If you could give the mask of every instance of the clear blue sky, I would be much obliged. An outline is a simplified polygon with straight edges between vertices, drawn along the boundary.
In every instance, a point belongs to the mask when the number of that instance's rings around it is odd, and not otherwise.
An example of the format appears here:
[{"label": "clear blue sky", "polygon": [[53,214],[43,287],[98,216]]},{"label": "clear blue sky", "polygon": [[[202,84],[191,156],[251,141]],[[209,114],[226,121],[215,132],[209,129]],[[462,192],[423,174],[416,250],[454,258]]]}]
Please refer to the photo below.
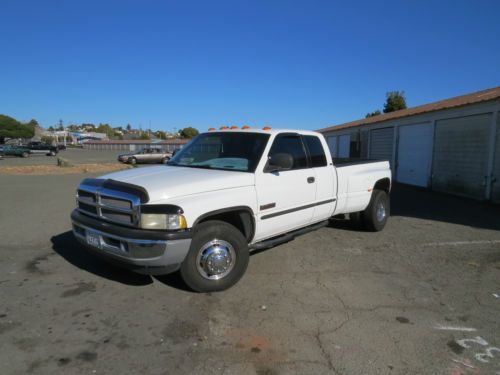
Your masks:
[{"label": "clear blue sky", "polygon": [[127,124],[158,129],[180,128],[190,125],[202,130],[215,125],[249,125],[314,129],[361,118],[368,112],[382,107],[387,90],[404,90],[411,106],[500,85],[500,4],[499,0],[409,1],[293,1],[289,0],[207,1],[51,0],[1,0],[0,46],[2,51],[0,62],[0,112],[24,120],[35,118],[46,128],[61,119],[66,123],[107,122],[114,126]]}]

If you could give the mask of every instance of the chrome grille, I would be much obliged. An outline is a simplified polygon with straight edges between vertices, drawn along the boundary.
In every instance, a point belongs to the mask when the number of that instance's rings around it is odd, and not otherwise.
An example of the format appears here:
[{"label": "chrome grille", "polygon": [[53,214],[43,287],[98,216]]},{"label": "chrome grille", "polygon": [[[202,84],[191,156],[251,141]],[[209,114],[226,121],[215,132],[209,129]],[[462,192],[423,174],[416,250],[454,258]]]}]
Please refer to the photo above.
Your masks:
[{"label": "chrome grille", "polygon": [[114,190],[107,189],[99,186],[86,185],[82,184],[77,191],[77,203],[79,211],[88,215],[100,218],[113,223],[131,226],[138,226],[140,215],[140,198],[132,194]]}]

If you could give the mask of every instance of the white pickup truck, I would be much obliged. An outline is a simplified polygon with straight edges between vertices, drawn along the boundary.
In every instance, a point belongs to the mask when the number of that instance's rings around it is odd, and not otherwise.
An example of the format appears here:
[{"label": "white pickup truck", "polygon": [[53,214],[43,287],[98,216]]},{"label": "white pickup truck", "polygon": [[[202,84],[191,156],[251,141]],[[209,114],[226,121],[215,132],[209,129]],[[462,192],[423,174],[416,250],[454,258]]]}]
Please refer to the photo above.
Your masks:
[{"label": "white pickup truck", "polygon": [[325,226],[333,216],[348,214],[369,230],[378,231],[383,229],[389,215],[389,194],[391,186],[391,173],[388,161],[371,161],[334,165],[324,137],[317,132],[292,130],[254,129],[212,129],[196,137],[172,158],[167,165],[135,169],[113,173],[95,179],[91,178],[83,180],[77,189],[77,207],[71,214],[74,235],[86,247],[107,260],[141,273],[156,275],[179,271],[186,284],[195,291],[206,292],[223,290],[232,286],[243,276],[249,261],[249,254],[252,250],[266,248],[289,241],[298,235]]}]

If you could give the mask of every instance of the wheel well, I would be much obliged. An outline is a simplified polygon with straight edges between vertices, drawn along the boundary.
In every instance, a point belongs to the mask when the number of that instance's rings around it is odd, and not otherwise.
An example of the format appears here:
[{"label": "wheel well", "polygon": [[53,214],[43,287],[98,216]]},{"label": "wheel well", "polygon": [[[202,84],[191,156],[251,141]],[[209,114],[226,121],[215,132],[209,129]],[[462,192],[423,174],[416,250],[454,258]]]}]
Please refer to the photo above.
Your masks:
[{"label": "wheel well", "polygon": [[382,179],[377,181],[374,187],[374,189],[382,190],[387,192],[388,193],[390,192],[391,186],[391,182],[389,178],[384,178]]},{"label": "wheel well", "polygon": [[241,232],[248,242],[252,240],[255,230],[255,223],[252,215],[248,209],[236,209],[232,210],[223,210],[217,211],[204,215],[199,219],[195,223],[193,227],[196,227],[197,224],[211,220],[218,220],[226,222],[234,226]]}]

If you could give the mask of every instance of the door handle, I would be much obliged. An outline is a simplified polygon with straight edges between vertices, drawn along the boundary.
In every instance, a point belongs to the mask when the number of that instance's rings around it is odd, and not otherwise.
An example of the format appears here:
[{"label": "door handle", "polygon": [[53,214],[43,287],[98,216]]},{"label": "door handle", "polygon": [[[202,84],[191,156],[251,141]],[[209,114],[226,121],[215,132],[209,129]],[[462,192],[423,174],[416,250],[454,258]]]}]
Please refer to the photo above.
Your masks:
[{"label": "door handle", "polygon": [[313,177],[308,177],[307,180],[308,183],[314,183],[315,182],[315,178]]}]

